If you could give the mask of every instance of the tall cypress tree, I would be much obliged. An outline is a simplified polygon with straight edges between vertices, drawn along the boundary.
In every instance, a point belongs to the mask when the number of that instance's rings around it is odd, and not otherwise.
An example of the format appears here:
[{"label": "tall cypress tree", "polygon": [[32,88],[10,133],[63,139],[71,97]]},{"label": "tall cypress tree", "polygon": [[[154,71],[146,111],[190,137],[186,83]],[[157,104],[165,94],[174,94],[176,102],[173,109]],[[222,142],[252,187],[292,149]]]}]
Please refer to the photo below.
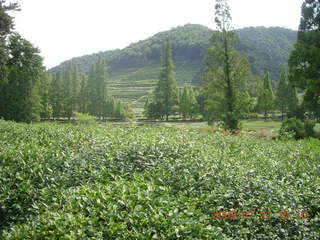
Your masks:
[{"label": "tall cypress tree", "polygon": [[287,97],[288,113],[288,117],[300,117],[298,112],[299,106],[299,102],[297,94],[297,92],[296,88],[291,81],[288,84],[287,93]]},{"label": "tall cypress tree", "polygon": [[275,102],[278,108],[281,112],[282,119],[284,118],[284,114],[287,110],[288,106],[288,84],[287,75],[284,69],[282,69],[280,76],[279,84],[276,93],[276,97]]},{"label": "tall cypress tree", "polygon": [[63,117],[67,117],[69,119],[73,116],[74,112],[78,110],[79,106],[78,97],[79,97],[80,87],[80,76],[76,67],[71,62],[64,70],[62,75],[63,77],[61,93],[62,108],[62,112],[61,112]]},{"label": "tall cypress tree", "polygon": [[80,91],[80,85],[81,79],[80,75],[76,66],[72,65],[71,70],[72,75],[71,82],[71,94],[72,98],[71,99],[72,109],[72,113],[79,110],[79,99],[78,99]]},{"label": "tall cypress tree", "polygon": [[179,106],[179,110],[185,120],[187,117],[191,117],[195,114],[197,106],[197,103],[194,92],[191,86],[189,85],[185,85],[180,95]]},{"label": "tall cypress tree", "polygon": [[61,90],[62,90],[62,116],[67,118],[69,119],[72,117],[73,113],[73,105],[72,86],[72,67],[70,64],[64,72],[63,77],[62,87],[63,86]]},{"label": "tall cypress tree", "polygon": [[203,89],[207,97],[206,102],[206,109],[205,113],[209,123],[216,121],[223,121],[225,128],[232,130],[238,128],[240,118],[250,111],[251,101],[249,94],[246,81],[250,75],[249,64],[247,60],[241,56],[238,52],[234,50],[234,45],[236,38],[235,33],[231,26],[231,21],[230,8],[227,0],[216,0],[215,9],[215,21],[218,31],[214,33],[212,40],[212,47],[208,49],[205,75],[204,76],[205,85]]},{"label": "tall cypress tree", "polygon": [[60,73],[53,75],[53,79],[51,83],[50,99],[52,108],[52,114],[53,118],[58,119],[62,116],[63,99],[62,94],[62,78],[61,73]]},{"label": "tall cypress tree", "polygon": [[163,55],[163,63],[162,68],[158,82],[155,91],[155,100],[154,100],[157,104],[161,105],[161,109],[158,110],[163,112],[161,114],[165,115],[168,122],[169,115],[172,114],[174,107],[178,102],[178,89],[176,79],[176,75],[174,71],[174,66],[173,62],[172,55],[171,45],[169,40],[167,40],[164,48]]},{"label": "tall cypress tree", "polygon": [[44,72],[40,78],[40,82],[39,89],[41,100],[41,108],[40,115],[41,119],[47,119],[51,118],[52,114],[52,108],[50,98],[50,94],[51,88],[50,88],[52,80],[52,76],[50,73],[46,72]]},{"label": "tall cypress tree", "polygon": [[263,83],[263,87],[261,90],[260,97],[259,95],[258,102],[258,107],[259,111],[263,112],[266,120],[268,116],[269,111],[274,109],[274,101],[275,99],[271,84],[271,79],[270,81],[269,73],[266,73]]},{"label": "tall cypress tree", "polygon": [[105,117],[105,110],[107,98],[107,73],[106,64],[104,60],[103,59],[99,59],[97,63],[92,65],[90,71],[88,80],[88,84],[89,102],[88,110],[91,115],[94,115],[100,117],[100,118]]},{"label": "tall cypress tree", "polygon": [[179,110],[183,118],[186,119],[188,115],[190,105],[189,104],[189,99],[187,86],[184,86],[183,90],[182,88],[182,93],[180,95],[179,106]]},{"label": "tall cypress tree", "polygon": [[82,75],[81,78],[80,89],[79,93],[78,100],[79,111],[83,113],[87,113],[89,97],[88,99],[88,91],[87,80],[85,75]]}]

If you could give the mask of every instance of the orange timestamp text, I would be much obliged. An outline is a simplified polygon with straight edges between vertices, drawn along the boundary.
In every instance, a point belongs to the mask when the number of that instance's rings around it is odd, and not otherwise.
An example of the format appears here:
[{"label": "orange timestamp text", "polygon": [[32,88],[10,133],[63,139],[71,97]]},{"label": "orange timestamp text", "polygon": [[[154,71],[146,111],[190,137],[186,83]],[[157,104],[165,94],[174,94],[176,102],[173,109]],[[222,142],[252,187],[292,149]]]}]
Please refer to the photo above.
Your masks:
[{"label": "orange timestamp text", "polygon": [[213,210],[210,215],[211,215],[211,219],[215,220],[222,219],[228,220],[253,219],[265,220],[273,218],[278,218],[284,220],[289,220],[294,218],[297,219],[306,219],[306,220],[310,218],[310,216],[309,212],[305,210],[291,211],[287,210],[273,211],[261,211],[245,210],[241,211],[235,210]]}]

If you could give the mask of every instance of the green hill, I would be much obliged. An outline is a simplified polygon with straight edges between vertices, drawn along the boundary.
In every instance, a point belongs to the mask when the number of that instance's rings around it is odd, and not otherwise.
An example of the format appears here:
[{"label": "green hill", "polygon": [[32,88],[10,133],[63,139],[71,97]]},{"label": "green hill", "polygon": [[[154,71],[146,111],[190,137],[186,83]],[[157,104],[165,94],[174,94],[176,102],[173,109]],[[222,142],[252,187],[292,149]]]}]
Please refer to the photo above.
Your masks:
[{"label": "green hill", "polygon": [[[95,62],[100,57],[106,58],[108,65],[108,71],[110,79],[109,88],[113,95],[131,103],[133,108],[142,108],[146,96],[151,93],[160,73],[162,45],[166,39],[170,39],[172,43],[173,55],[178,83],[191,83],[197,86],[200,82],[199,74],[201,71],[213,31],[205,26],[190,24],[187,25],[175,28],[165,32],[161,32],[145,40],[134,43],[127,47],[121,50],[106,51],[71,59],[50,70],[52,72],[57,72],[71,62],[78,67],[81,72],[87,73],[91,64]],[[237,30],[240,39],[236,45],[236,49],[246,56],[251,64],[252,71],[254,74],[262,76],[266,71],[269,71],[274,82],[278,80],[281,65],[286,64],[289,54],[296,40],[297,31],[276,27],[271,28],[259,27],[254,28],[252,27]]]}]

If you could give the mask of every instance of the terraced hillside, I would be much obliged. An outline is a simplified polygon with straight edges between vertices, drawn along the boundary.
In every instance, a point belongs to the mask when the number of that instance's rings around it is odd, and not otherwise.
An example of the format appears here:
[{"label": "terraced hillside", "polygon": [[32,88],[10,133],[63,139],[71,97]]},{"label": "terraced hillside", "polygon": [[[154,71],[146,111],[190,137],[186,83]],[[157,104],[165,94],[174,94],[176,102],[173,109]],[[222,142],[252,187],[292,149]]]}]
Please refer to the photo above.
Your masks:
[{"label": "terraced hillside", "polygon": [[[160,66],[147,66],[145,67],[136,69],[128,73],[124,72],[124,73],[119,72],[111,75],[109,85],[109,89],[115,97],[119,98],[128,103],[131,103],[132,108],[137,109],[140,113],[145,103],[146,98],[151,95],[158,80],[161,68]],[[179,84],[181,86],[185,83],[191,83],[193,77],[197,72],[197,68],[190,66],[190,70],[186,70],[183,68],[184,64],[183,62],[178,62],[176,69],[176,73]]]}]

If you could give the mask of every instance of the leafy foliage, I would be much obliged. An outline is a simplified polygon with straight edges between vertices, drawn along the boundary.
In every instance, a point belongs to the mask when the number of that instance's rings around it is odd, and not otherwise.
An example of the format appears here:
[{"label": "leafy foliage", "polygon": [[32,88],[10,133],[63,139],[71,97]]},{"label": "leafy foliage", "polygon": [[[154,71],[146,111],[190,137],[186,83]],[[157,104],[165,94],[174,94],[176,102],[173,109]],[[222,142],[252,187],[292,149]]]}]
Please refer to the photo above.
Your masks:
[{"label": "leafy foliage", "polygon": [[95,125],[96,123],[96,119],[95,117],[85,113],[76,112],[74,113],[75,117],[76,124],[82,125],[84,126],[91,125]]},{"label": "leafy foliage", "polygon": [[313,0],[306,0],[302,6],[302,15],[298,35],[298,41],[290,56],[289,62],[291,75],[290,80],[292,84],[306,90],[305,91],[304,101],[306,107],[320,118],[320,102],[319,98],[320,86],[320,74],[318,70],[320,66],[320,59],[319,61],[320,49],[320,2]]},{"label": "leafy foliage", "polygon": [[[319,204],[319,141],[313,140],[281,142],[277,141],[258,140],[254,138],[201,134],[191,131],[184,131],[173,128],[157,126],[86,127],[67,125],[43,124],[29,125],[0,121],[0,190],[1,221],[0,239],[16,239],[153,239],[255,239],[316,239],[319,235],[320,213]],[[210,214],[214,210],[250,210],[278,212],[282,210],[294,211],[305,210],[309,212],[309,221],[292,215],[288,220],[283,220],[278,216],[263,220],[255,219],[231,220],[213,220]]]},{"label": "leafy foliage", "polygon": [[292,135],[296,140],[305,138],[310,137],[315,137],[316,135],[314,128],[315,126],[315,122],[311,120],[307,120],[303,122],[301,120],[294,118],[290,118],[283,121],[279,132],[280,138],[287,138],[283,136],[285,136]]},{"label": "leafy foliage", "polygon": [[288,79],[287,74],[284,69],[282,69],[278,86],[276,93],[275,99],[275,103],[277,107],[280,111],[282,115],[282,120],[284,117],[284,113],[287,112],[289,103],[288,100]]},{"label": "leafy foliage", "polygon": [[0,83],[0,116],[7,120],[21,121],[28,122],[36,121],[40,119],[41,105],[41,101],[39,93],[39,79],[43,74],[44,68],[42,64],[42,59],[37,48],[33,47],[31,43],[21,37],[18,33],[10,35],[7,45],[7,49],[8,59],[6,67],[6,80]]},{"label": "leafy foliage", "polygon": [[241,52],[242,55],[247,58],[250,64],[252,73],[259,76],[263,78],[266,72],[270,72],[270,77],[273,81],[272,82],[272,86],[275,87],[277,86],[277,81],[280,77],[281,69],[283,65],[287,65],[288,58],[290,53],[293,49],[293,45],[297,40],[297,32],[292,30],[279,27],[273,27],[269,28],[263,27],[250,27],[246,28],[240,29],[237,32],[239,36],[239,40],[236,44],[236,49]]},{"label": "leafy foliage", "polygon": [[186,84],[182,90],[180,90],[179,99],[179,111],[185,120],[187,117],[192,118],[199,112],[199,107],[196,98],[196,96],[191,86]]},{"label": "leafy foliage", "polygon": [[268,115],[269,111],[274,109],[275,99],[275,98],[272,87],[271,82],[269,75],[269,73],[266,73],[265,78],[264,76],[263,86],[261,89],[261,91],[258,99],[257,106],[258,111],[264,113],[265,118],[269,116]]},{"label": "leafy foliage", "polygon": [[5,81],[6,81],[7,75],[7,65],[10,57],[9,56],[7,50],[8,45],[7,43],[7,39],[8,37],[12,32],[14,28],[13,17],[8,13],[11,11],[18,11],[19,9],[19,4],[17,3],[6,3],[6,0],[0,0],[0,53],[0,84]]}]

